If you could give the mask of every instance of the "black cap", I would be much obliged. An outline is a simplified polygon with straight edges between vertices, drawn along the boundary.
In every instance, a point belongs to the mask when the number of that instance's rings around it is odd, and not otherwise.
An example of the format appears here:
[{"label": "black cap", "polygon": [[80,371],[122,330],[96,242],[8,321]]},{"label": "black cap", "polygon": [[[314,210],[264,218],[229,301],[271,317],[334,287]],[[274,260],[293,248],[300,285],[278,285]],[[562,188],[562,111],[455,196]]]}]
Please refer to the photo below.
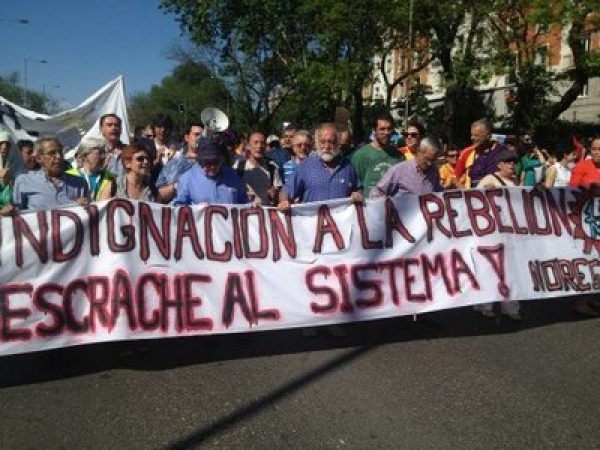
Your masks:
[{"label": "black cap", "polygon": [[498,159],[499,162],[507,162],[512,161],[517,162],[518,160],[518,156],[516,152],[506,149],[504,149],[500,151]]},{"label": "black cap", "polygon": [[203,161],[222,159],[224,156],[224,151],[223,146],[216,142],[210,139],[200,139],[198,151],[199,152],[198,159],[199,161]]}]

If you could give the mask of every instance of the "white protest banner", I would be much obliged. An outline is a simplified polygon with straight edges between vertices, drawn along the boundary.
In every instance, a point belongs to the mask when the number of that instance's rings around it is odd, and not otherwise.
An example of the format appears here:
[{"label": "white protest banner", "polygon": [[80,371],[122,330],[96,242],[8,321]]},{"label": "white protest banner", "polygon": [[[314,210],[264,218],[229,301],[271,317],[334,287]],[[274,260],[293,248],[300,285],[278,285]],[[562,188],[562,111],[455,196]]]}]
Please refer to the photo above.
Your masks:
[{"label": "white protest banner", "polygon": [[421,196],[406,196],[354,205],[345,201],[297,206],[289,216],[268,208],[213,205],[202,207],[174,207],[117,199],[91,206],[30,213],[0,219],[0,355],[12,354],[94,342],[258,331],[376,319],[513,299],[548,298],[600,291],[600,263],[596,255],[600,246],[600,198],[588,191],[566,190],[493,189],[454,191]]},{"label": "white protest banner", "polygon": [[121,141],[129,143],[129,125],[126,106],[123,76],[119,76],[107,84],[82,102],[79,106],[52,116],[31,111],[0,96],[0,127],[9,131],[12,135],[14,141],[21,139],[30,139],[35,141],[37,137],[51,134],[57,136],[66,148],[75,148],[83,137],[88,137],[102,138],[99,129],[99,119],[103,114],[116,113],[123,121]]}]

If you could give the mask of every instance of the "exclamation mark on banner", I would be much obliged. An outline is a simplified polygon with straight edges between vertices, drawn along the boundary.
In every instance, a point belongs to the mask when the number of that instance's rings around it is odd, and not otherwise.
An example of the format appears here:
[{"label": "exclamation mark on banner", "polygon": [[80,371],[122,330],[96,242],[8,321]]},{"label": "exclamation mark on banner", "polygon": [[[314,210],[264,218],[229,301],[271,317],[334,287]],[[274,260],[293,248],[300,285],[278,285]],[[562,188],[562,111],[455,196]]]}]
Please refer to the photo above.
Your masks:
[{"label": "exclamation mark on banner", "polygon": [[505,251],[504,244],[500,244],[492,247],[478,247],[477,251],[488,260],[499,280],[498,285],[498,292],[505,298],[509,298],[510,292],[509,288],[506,282],[505,257]]}]

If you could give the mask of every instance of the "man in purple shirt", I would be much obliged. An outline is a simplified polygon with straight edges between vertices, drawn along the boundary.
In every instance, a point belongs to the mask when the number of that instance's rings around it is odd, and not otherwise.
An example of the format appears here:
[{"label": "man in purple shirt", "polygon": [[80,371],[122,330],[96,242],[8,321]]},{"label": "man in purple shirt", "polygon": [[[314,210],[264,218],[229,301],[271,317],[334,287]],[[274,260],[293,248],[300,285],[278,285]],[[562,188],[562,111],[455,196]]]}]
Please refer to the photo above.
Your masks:
[{"label": "man in purple shirt", "polygon": [[415,154],[413,159],[401,162],[391,167],[377,184],[370,192],[370,198],[375,198],[388,196],[391,197],[401,194],[414,194],[419,195],[442,191],[443,189],[440,183],[438,169],[436,164],[437,156],[440,150],[440,144],[430,137],[426,137],[421,142]]},{"label": "man in purple shirt", "polygon": [[348,197],[357,202],[362,201],[362,188],[357,173],[347,158],[342,155],[339,137],[335,124],[327,123],[319,126],[316,131],[316,152],[300,162],[292,176],[287,180],[284,188],[280,193],[278,206],[280,210],[289,210],[292,202],[304,203],[329,200]]}]

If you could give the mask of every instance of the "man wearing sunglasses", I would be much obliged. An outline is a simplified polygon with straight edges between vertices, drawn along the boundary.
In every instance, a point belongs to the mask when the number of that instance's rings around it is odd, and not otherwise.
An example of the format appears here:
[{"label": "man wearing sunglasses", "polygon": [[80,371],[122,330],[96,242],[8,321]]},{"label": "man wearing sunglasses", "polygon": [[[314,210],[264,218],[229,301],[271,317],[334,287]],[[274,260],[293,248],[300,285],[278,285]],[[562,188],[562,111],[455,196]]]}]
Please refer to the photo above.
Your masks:
[{"label": "man wearing sunglasses", "polygon": [[202,140],[199,147],[198,164],[189,169],[182,175],[177,184],[174,205],[223,204],[245,204],[249,202],[246,192],[246,186],[235,170],[224,164],[226,150],[224,146],[212,140]]}]

